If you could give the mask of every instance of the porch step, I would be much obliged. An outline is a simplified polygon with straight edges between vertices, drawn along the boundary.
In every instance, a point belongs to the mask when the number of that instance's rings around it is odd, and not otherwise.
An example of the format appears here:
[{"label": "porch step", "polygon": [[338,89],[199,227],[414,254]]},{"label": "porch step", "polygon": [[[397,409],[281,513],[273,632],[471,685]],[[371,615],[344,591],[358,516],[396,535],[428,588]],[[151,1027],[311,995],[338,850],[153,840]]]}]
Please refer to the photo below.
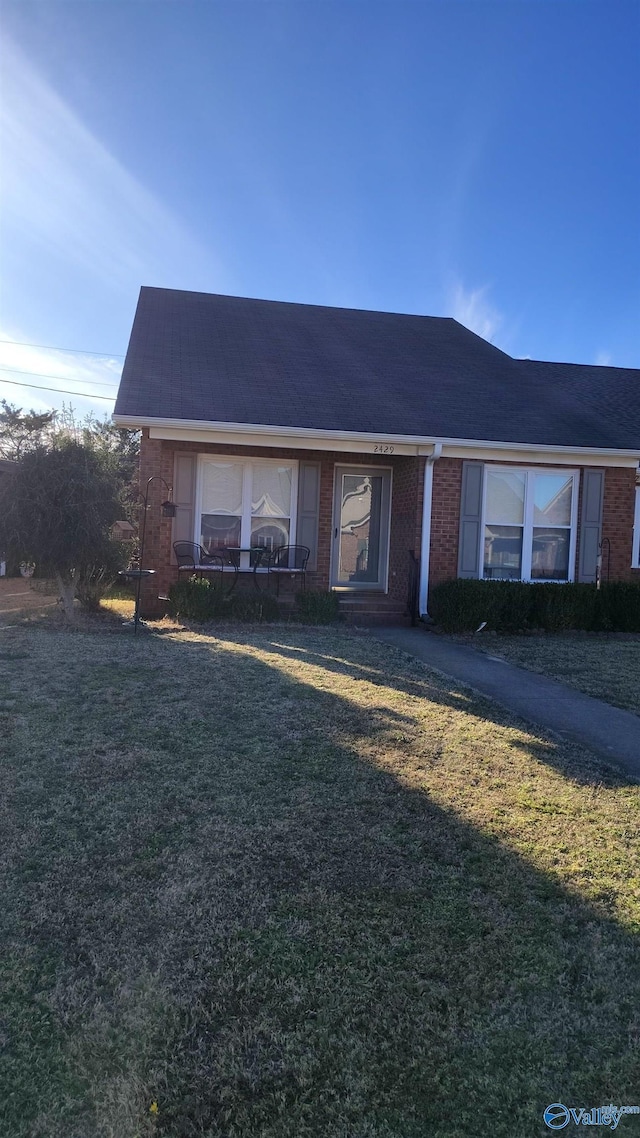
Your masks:
[{"label": "porch step", "polygon": [[410,619],[407,615],[405,605],[382,594],[365,596],[340,596],[340,615],[346,623],[357,625],[371,625],[406,626],[410,625]]}]

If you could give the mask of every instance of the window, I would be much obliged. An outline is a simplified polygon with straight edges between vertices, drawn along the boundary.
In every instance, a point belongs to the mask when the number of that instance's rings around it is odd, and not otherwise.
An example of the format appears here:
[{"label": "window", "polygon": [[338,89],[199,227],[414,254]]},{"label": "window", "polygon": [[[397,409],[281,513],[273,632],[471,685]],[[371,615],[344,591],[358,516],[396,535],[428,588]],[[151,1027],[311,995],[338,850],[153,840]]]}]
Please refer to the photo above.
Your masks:
[{"label": "window", "polygon": [[485,471],[484,526],[484,578],[493,579],[569,581],[574,577],[577,498],[577,471],[524,470],[486,466]]},{"label": "window", "polygon": [[209,553],[225,546],[244,548],[259,546],[269,549],[293,543],[295,539],[295,519],[293,507],[296,500],[297,484],[297,464],[265,460],[248,461],[207,455],[200,456],[199,479],[199,534],[196,538]]}]

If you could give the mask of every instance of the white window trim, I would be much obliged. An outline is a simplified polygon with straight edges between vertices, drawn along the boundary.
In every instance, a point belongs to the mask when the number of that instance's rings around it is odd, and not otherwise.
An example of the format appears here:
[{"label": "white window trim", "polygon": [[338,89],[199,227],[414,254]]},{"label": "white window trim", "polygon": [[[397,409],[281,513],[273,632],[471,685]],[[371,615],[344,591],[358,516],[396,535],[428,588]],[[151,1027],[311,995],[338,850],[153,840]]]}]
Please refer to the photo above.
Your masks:
[{"label": "white window trim", "polygon": [[[484,578],[484,549],[486,518],[486,506],[488,479],[485,474],[494,472],[521,473],[526,474],[524,511],[523,522],[522,575],[518,580],[534,583],[561,584],[565,581],[554,581],[531,577],[532,541],[534,522],[534,496],[530,489],[532,482],[528,476],[532,474],[564,475],[572,477],[572,503],[570,525],[569,561],[567,582],[573,582],[575,578],[577,535],[579,478],[580,471],[576,469],[536,467],[504,466],[496,464],[485,464],[480,540],[480,561],[481,579],[493,580],[498,578]],[[527,543],[524,538],[528,533],[531,539]],[[564,526],[551,526],[547,528],[568,528]]]},{"label": "white window trim", "polygon": [[[258,465],[283,466],[292,467],[291,502],[289,544],[294,545],[296,540],[299,461],[291,459],[276,459],[249,457],[238,455],[202,453],[198,455],[197,469],[196,508],[194,519],[194,542],[200,543],[200,532],[202,512],[203,482],[203,472],[205,462],[243,463],[243,486],[242,495],[243,499],[241,521],[241,534],[250,533],[252,516],[251,509],[251,495],[249,491],[249,468]],[[258,572],[266,572],[266,569],[258,569]]]},{"label": "white window trim", "polygon": [[640,484],[636,484],[635,491],[635,503],[633,532],[632,555],[632,568],[640,568]]}]

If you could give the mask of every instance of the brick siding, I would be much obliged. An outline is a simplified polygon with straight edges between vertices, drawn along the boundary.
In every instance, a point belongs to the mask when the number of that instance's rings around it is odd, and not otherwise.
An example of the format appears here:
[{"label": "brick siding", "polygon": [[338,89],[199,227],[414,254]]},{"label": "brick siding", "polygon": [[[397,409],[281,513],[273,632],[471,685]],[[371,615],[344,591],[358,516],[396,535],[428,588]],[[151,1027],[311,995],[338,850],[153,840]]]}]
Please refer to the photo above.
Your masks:
[{"label": "brick siding", "polygon": [[[463,459],[442,458],[434,464],[430,558],[430,587],[457,576],[461,486]],[[609,540],[611,548],[609,576],[611,580],[640,580],[640,570],[631,570],[632,536],[635,496],[635,469],[614,467],[605,469],[602,537]],[[583,468],[581,468],[578,508],[577,550],[579,550]],[[535,468],[535,464],[501,462],[486,464],[493,465]],[[607,577],[607,555],[605,542],[602,574]],[[559,464],[543,463],[542,468],[566,468]]]},{"label": "brick siding", "polygon": [[[143,430],[141,444],[140,485],[143,492],[149,477],[159,475],[173,485],[175,453],[214,454],[233,456],[319,462],[320,466],[320,481],[317,568],[307,573],[307,587],[322,590],[329,589],[333,522],[335,465],[379,466],[392,468],[392,509],[388,593],[390,598],[404,602],[407,596],[409,573],[409,549],[419,554],[424,472],[424,458],[397,456],[385,457],[360,453],[299,450],[292,448],[249,447],[236,445],[189,443],[150,439],[148,430]],[[165,594],[171,583],[177,579],[177,568],[170,563],[172,521],[161,517],[160,504],[165,497],[164,487],[159,481],[151,487],[151,506],[148,512],[145,540],[145,566],[156,569],[155,579],[143,583],[142,609],[149,614],[158,610],[157,596]]]},{"label": "brick siding", "polygon": [[430,587],[450,579],[457,577],[461,490],[462,484],[462,460],[444,457],[434,462],[433,477],[431,534],[430,551],[429,578]]},{"label": "brick siding", "polygon": [[[314,461],[320,463],[320,495],[317,569],[307,574],[309,588],[329,589],[333,519],[335,465],[381,466],[392,467],[392,499],[388,595],[398,602],[406,601],[409,575],[409,550],[419,556],[423,499],[425,458],[397,456],[381,457],[367,454],[196,443],[183,443],[151,439],[145,429],[141,442],[140,485],[143,491],[150,476],[159,475],[173,485],[175,453],[207,453],[254,458]],[[462,459],[442,458],[434,463],[430,560],[430,586],[457,576]],[[608,468],[605,473],[603,536],[611,543],[610,580],[640,579],[640,570],[631,570],[631,552],[635,486],[635,470],[626,468]],[[149,613],[157,610],[157,595],[165,593],[177,576],[177,569],[170,564],[172,521],[161,517],[160,504],[165,498],[164,486],[158,481],[152,486],[145,541],[145,567],[155,567],[158,576],[143,584],[143,609]],[[496,465],[529,466],[534,464],[500,462]],[[606,576],[606,552],[603,570]],[[555,464],[539,464],[549,468]]]},{"label": "brick siding", "polygon": [[635,500],[635,470],[627,468],[608,468],[605,473],[603,513],[603,579],[607,579],[607,555],[606,540],[610,542],[610,580],[640,580],[640,571],[631,569],[632,551],[632,536]]}]

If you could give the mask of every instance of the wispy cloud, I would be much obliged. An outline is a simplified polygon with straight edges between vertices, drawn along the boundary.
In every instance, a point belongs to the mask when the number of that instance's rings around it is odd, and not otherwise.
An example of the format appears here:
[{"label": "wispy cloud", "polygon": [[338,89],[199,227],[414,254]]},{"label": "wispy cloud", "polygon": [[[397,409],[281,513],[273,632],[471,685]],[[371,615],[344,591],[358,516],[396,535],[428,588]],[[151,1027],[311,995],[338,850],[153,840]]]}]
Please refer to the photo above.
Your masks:
[{"label": "wispy cloud", "polygon": [[136,287],[141,283],[178,286],[187,279],[190,288],[215,286],[219,266],[214,265],[192,233],[111,154],[37,72],[14,43],[3,51],[3,97],[0,112],[0,135],[3,157],[3,209],[6,240],[15,241],[40,253],[59,258],[62,266],[73,263],[95,280],[116,290]]},{"label": "wispy cloud", "polygon": [[598,366],[612,366],[612,357],[609,352],[604,350],[600,350],[597,354],[594,363]]},{"label": "wispy cloud", "polygon": [[467,289],[458,281],[452,290],[451,307],[451,315],[463,325],[487,340],[493,342],[496,335],[503,325],[504,321],[503,315],[488,298],[488,285],[474,289]]},{"label": "wispy cloud", "polygon": [[58,349],[38,348],[20,343],[0,328],[0,399],[21,407],[42,411],[62,408],[63,404],[70,405],[77,409],[81,417],[90,411],[99,417],[112,413],[123,361],[110,357],[76,353],[71,354]]}]

